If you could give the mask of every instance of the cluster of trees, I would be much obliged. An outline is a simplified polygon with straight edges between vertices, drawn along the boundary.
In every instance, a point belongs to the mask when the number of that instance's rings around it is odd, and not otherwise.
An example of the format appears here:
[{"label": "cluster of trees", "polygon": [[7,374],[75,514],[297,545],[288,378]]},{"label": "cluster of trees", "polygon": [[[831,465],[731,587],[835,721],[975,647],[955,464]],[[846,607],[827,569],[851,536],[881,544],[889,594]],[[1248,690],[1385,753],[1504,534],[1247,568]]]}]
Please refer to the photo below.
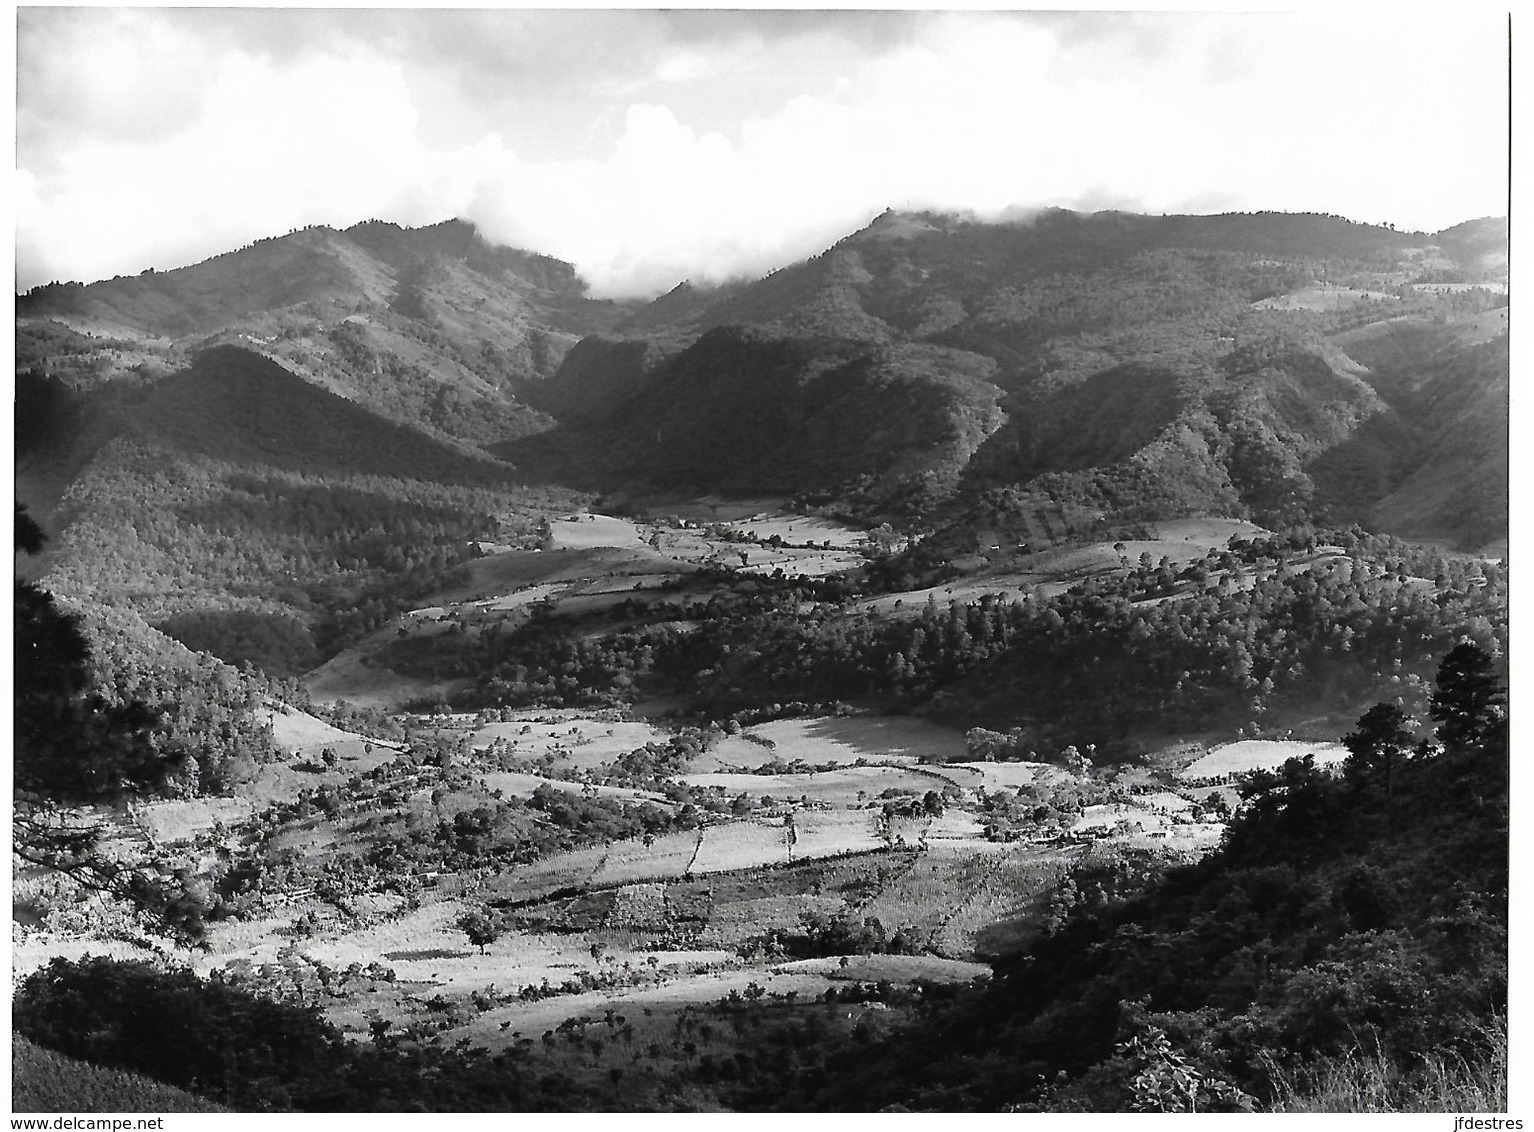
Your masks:
[{"label": "cluster of trees", "polygon": [[[1134,729],[1226,723],[1261,729],[1267,713],[1302,698],[1340,704],[1386,693],[1410,708],[1423,702],[1434,656],[1464,634],[1496,653],[1506,645],[1506,577],[1503,569],[1356,530],[1322,531],[1298,527],[1268,538],[1241,540],[1176,571],[1166,561],[1088,579],[1062,597],[941,604],[932,599],[916,614],[851,613],[846,604],[857,588],[768,578],[725,584],[706,602],[654,604],[616,632],[592,632],[590,620],[543,613],[513,630],[492,629],[471,640],[444,636],[430,658],[434,676],[475,676],[476,685],[459,706],[614,705],[649,691],[683,693],[698,713],[720,719],[770,703],[817,702],[830,698],[904,708],[927,702],[944,715],[1008,733],[1007,752],[1057,751],[1069,744],[1096,744],[1108,751]],[[1340,547],[1341,558],[1312,562],[1319,545]]]},{"label": "cluster of trees", "polygon": [[[1400,556],[1375,557],[1355,546],[1347,564],[1330,570],[1300,570],[1281,559],[1254,570],[1247,589],[1236,589],[1228,568],[1219,584],[1173,602],[1142,603],[1132,580],[1106,578],[1057,599],[926,606],[918,617],[849,616],[833,609],[809,615],[757,615],[723,627],[704,626],[690,642],[696,648],[714,632],[722,669],[698,674],[702,704],[718,711],[748,697],[788,699],[812,689],[818,694],[912,705],[944,691],[953,698],[938,705],[948,714],[987,724],[1032,728],[1026,742],[1040,751],[1073,742],[1112,743],[1136,726],[1258,720],[1287,694],[1343,699],[1385,689],[1408,698],[1419,693],[1434,656],[1465,632],[1495,651],[1505,642],[1505,576],[1495,568],[1484,569],[1478,585],[1441,591],[1402,579]],[[1207,565],[1211,573],[1222,568],[1216,554]]]}]

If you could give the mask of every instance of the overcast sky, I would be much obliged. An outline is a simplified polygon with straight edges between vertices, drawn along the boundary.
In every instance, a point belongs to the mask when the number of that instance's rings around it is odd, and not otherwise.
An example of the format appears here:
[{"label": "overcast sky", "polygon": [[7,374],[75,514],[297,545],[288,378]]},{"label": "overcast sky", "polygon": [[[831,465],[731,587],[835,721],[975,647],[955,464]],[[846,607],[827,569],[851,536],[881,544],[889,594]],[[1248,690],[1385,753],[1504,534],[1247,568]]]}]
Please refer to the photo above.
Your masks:
[{"label": "overcast sky", "polygon": [[17,287],[173,267],[309,223],[344,227],[372,216],[414,226],[462,215],[490,238],[571,260],[599,295],[650,294],[680,282],[759,274],[822,249],[887,207],[970,210],[983,215],[1041,206],[1199,212],[1264,209],[1319,211],[1428,231],[1507,210],[1508,58],[1506,13],[1442,8],[1393,14],[974,13],[906,11],[409,10],[22,8],[17,12]]}]

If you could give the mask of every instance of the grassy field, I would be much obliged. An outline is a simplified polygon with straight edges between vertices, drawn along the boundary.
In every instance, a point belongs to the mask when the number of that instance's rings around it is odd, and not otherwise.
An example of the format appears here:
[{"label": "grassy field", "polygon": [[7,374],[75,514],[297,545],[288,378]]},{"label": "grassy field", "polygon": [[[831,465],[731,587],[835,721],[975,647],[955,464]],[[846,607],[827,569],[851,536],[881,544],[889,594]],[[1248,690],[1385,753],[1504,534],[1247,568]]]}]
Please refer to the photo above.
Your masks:
[{"label": "grassy field", "polygon": [[665,743],[671,734],[645,721],[628,721],[616,717],[606,718],[570,710],[540,709],[515,714],[511,721],[486,724],[472,731],[471,745],[477,749],[486,749],[497,740],[504,740],[511,754],[536,759],[546,754],[554,755],[556,768],[585,770],[595,768],[650,743]]},{"label": "grassy field", "polygon": [[840,805],[859,805],[873,800],[886,789],[921,795],[934,787],[931,778],[897,767],[867,766],[800,774],[709,773],[685,775],[683,781],[698,787],[720,787],[732,795],[744,792],[754,799],[766,796],[779,800],[807,800]]},{"label": "grassy field", "polygon": [[1243,740],[1215,748],[1193,762],[1178,774],[1184,781],[1191,781],[1242,773],[1256,769],[1276,769],[1289,759],[1313,754],[1319,764],[1337,763],[1348,754],[1342,744],[1271,740]]},{"label": "grassy field", "polygon": [[592,513],[582,513],[550,522],[546,550],[578,550],[601,547],[635,548],[644,547],[646,543],[639,527],[630,520]]},{"label": "grassy field", "polygon": [[253,803],[243,798],[200,798],[181,801],[171,801],[142,804],[135,807],[133,812],[135,821],[154,842],[165,844],[187,841],[221,823],[227,826],[234,826],[250,817],[254,809]]}]

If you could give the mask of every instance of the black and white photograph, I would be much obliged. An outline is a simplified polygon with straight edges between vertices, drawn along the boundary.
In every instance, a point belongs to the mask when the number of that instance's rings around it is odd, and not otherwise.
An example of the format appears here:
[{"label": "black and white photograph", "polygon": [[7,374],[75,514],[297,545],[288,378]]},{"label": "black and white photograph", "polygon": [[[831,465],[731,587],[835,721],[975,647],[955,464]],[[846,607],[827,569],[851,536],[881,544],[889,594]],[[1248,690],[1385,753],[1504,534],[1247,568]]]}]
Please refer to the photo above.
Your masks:
[{"label": "black and white photograph", "polygon": [[1510,287],[1520,111],[1514,12],[1477,6],[1146,9],[18,6],[14,15],[11,815],[11,1129],[173,1132],[363,1115],[421,1126],[435,1114],[605,1114],[902,1114],[1133,1115],[1391,1114],[1436,1132],[1519,1132],[1528,1086],[1527,968],[1509,962],[1530,940],[1510,754],[1510,498],[1515,464]]}]

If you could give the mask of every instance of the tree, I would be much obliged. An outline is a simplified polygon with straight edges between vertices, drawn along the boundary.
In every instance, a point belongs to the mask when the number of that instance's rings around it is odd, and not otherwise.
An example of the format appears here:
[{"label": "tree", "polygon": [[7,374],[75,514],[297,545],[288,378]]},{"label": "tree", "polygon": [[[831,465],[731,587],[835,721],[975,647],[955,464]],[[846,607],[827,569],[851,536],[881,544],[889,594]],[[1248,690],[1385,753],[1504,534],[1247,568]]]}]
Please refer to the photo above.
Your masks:
[{"label": "tree", "polygon": [[[159,713],[138,701],[111,703],[92,685],[90,649],[78,616],[60,611],[52,595],[32,582],[15,579],[14,655],[13,852],[24,861],[65,874],[84,888],[123,899],[169,934],[186,942],[201,941],[206,900],[171,877],[165,865],[153,861],[123,862],[99,850],[105,828],[72,808],[85,803],[109,802],[165,787],[174,767],[156,750],[155,735],[161,724]],[[47,538],[20,502],[16,506],[15,545],[18,552],[38,554]]]},{"label": "tree", "polygon": [[1379,782],[1384,794],[1388,823],[1393,797],[1393,773],[1396,762],[1410,750],[1414,739],[1406,727],[1408,721],[1400,708],[1390,704],[1380,703],[1368,710],[1358,721],[1355,730],[1344,737],[1343,742],[1350,754],[1344,765],[1344,777],[1359,789],[1367,789]]},{"label": "tree", "polygon": [[456,926],[463,931],[472,945],[477,946],[482,956],[487,946],[497,941],[504,933],[504,924],[498,915],[488,908],[468,911],[456,921]]},{"label": "tree", "polygon": [[1452,649],[1441,662],[1437,674],[1437,685],[1431,702],[1430,715],[1439,724],[1438,738],[1447,750],[1461,750],[1483,744],[1493,731],[1506,723],[1506,692],[1496,681],[1491,657],[1476,644],[1463,643]]}]

